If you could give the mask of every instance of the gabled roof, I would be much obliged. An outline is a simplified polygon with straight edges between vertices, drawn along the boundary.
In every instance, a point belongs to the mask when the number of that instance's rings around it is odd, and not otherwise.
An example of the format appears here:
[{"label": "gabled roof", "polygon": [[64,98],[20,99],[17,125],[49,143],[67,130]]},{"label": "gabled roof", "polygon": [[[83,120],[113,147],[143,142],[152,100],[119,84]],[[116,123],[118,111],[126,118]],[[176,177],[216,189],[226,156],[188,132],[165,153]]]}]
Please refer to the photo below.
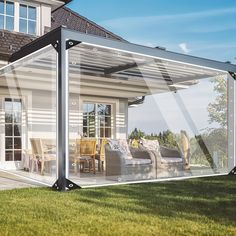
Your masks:
[{"label": "gabled roof", "polygon": [[86,18],[66,7],[63,7],[59,9],[52,13],[52,29],[58,28],[60,26],[65,26],[69,29],[78,31],[83,33],[95,35],[108,38],[115,39],[121,41],[125,41],[124,39],[117,35],[109,31],[90,20]]},{"label": "gabled roof", "polygon": [[[56,28],[61,26],[65,26],[69,29],[72,29],[84,33],[96,35],[102,37],[110,38],[115,40],[124,41],[125,40],[109,31],[93,22],[66,7],[62,7],[53,12],[52,13],[52,30]],[[9,60],[11,55],[19,50],[24,46],[28,44],[38,37],[16,32],[12,32],[5,30],[0,30],[0,60]],[[62,2],[68,2],[67,0]]]},{"label": "gabled roof", "polygon": [[0,46],[1,44],[0,51],[0,60],[8,60],[13,53],[18,51],[23,46],[31,42],[36,38],[35,36],[31,36],[24,34],[16,32],[12,32],[5,30],[0,30]]}]

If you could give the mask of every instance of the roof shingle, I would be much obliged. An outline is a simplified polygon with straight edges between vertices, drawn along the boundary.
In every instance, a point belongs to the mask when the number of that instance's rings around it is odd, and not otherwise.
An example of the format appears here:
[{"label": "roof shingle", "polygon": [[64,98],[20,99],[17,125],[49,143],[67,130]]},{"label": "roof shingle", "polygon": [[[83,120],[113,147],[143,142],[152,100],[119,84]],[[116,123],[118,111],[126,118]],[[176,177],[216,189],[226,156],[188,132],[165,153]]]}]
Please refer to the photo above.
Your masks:
[{"label": "roof shingle", "polygon": [[109,31],[90,20],[86,18],[66,7],[63,7],[52,13],[52,29],[54,29],[62,25],[68,28],[69,29],[79,31],[85,33],[113,39],[121,41],[125,41],[124,39],[117,35]]},{"label": "roof shingle", "polygon": [[[108,38],[121,41],[125,41],[125,40],[109,31],[93,22],[73,11],[65,7],[62,7],[53,12],[52,13],[52,25],[51,30],[61,26],[65,26],[69,29],[75,30],[80,32]],[[36,36],[29,35],[21,33],[16,32],[12,32],[5,30],[0,30],[0,60],[8,61],[11,55],[19,50],[24,46],[36,39]]]},{"label": "roof shingle", "polygon": [[20,33],[16,32],[12,32],[5,30],[0,30],[0,46],[1,44],[0,53],[0,60],[8,60],[13,53],[17,51],[23,46],[33,41],[36,37]]}]

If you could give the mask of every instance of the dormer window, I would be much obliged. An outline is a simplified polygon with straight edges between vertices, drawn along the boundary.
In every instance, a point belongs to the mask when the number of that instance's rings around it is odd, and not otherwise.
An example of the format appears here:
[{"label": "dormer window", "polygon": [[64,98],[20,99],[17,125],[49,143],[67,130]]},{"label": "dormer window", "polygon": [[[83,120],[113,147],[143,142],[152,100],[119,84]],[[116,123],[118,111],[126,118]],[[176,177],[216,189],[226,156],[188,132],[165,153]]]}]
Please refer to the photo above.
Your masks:
[{"label": "dormer window", "polygon": [[4,29],[12,31],[14,30],[14,17],[15,13],[14,8],[14,2],[2,0],[0,0],[0,29]]},{"label": "dormer window", "polygon": [[19,24],[19,30],[20,32],[35,35],[36,33],[36,13],[36,7],[26,5],[22,4],[20,4],[20,12],[19,17],[20,15]]}]

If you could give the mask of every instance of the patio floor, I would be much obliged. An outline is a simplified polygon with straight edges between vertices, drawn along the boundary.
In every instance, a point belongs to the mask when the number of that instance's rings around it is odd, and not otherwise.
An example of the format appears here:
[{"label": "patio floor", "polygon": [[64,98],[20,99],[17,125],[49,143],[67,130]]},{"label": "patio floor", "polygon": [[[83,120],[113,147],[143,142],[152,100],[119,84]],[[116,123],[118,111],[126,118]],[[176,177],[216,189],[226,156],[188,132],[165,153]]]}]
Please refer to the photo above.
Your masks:
[{"label": "patio floor", "polygon": [[41,184],[34,181],[29,180],[14,174],[3,171],[0,171],[0,190],[6,190],[20,188],[27,188],[36,187],[40,187],[45,186]]},{"label": "patio floor", "polygon": [[[0,171],[0,190],[17,188],[40,187],[50,187],[55,183],[56,179],[56,174],[48,175],[49,174],[41,175],[37,173],[32,173],[21,170],[13,170],[9,171]],[[119,184],[123,182],[115,180],[107,179],[104,172],[97,172],[95,176],[93,173],[80,173],[76,174],[70,172],[69,179],[75,183],[83,187],[85,187]],[[214,174],[211,169],[207,168],[202,168],[204,167],[199,168],[195,166],[191,168],[191,171],[180,171],[176,173],[172,173],[167,171],[162,171],[157,174],[158,179],[144,180],[144,182],[149,181],[163,181],[177,178],[190,178],[194,176],[208,176],[213,174],[218,175],[226,174],[229,172],[226,170],[222,170]],[[132,181],[136,182],[135,180]]]}]

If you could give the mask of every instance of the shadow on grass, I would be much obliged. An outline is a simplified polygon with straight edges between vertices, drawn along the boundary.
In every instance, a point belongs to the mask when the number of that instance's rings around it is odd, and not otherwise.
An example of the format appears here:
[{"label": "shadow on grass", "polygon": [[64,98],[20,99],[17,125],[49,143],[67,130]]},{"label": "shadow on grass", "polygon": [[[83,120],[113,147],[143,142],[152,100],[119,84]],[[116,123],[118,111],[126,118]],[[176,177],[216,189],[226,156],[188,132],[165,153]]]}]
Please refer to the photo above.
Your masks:
[{"label": "shadow on grass", "polygon": [[156,215],[164,217],[181,217],[181,219],[194,220],[197,218],[205,222],[206,218],[225,225],[236,225],[236,177],[233,176],[204,178],[181,181],[130,185],[82,190],[76,191],[75,194],[79,193],[79,200],[99,207],[110,208],[114,208],[120,211],[136,212]]}]

